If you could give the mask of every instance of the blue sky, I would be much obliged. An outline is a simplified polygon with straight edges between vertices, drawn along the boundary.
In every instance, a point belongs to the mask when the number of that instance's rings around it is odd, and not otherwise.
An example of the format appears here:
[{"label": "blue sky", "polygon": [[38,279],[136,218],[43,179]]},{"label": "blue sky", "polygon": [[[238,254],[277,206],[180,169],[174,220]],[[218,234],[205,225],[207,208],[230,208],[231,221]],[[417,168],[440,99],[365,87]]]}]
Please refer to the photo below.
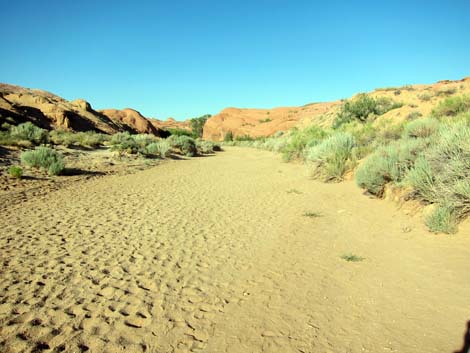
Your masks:
[{"label": "blue sky", "polygon": [[457,79],[470,75],[470,0],[433,1],[347,1],[245,0],[192,1],[186,0],[158,1],[82,0],[14,1],[0,0],[0,21],[2,28],[0,59],[0,81],[53,92],[67,99],[86,98],[96,109],[133,107],[149,117],[165,118],[172,116],[180,120],[209,113],[214,114],[229,106],[267,108],[346,98],[355,93],[380,87],[419,83],[430,83],[443,79]]}]

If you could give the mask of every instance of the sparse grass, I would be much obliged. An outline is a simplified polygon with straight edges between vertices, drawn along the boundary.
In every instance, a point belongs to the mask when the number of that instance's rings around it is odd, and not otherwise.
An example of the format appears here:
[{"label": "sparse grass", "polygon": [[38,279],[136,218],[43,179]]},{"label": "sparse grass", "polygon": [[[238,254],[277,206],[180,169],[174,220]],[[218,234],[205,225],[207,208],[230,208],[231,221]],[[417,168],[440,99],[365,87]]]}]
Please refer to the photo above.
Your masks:
[{"label": "sparse grass", "polygon": [[295,194],[302,194],[302,192],[296,189],[290,189],[286,191],[287,193],[292,194],[292,193]]},{"label": "sparse grass", "polygon": [[445,88],[441,89],[438,91],[436,93],[437,96],[447,96],[455,94],[457,92],[457,88],[453,87],[447,87],[449,88]]},{"label": "sparse grass", "polygon": [[413,111],[411,112],[407,115],[406,120],[411,121],[416,119],[420,117],[422,117],[422,113],[418,111]]},{"label": "sparse grass", "polygon": [[456,116],[461,113],[464,113],[470,111],[470,96],[457,96],[453,97],[449,97],[440,102],[436,108],[432,112],[432,116],[439,119],[447,117],[452,117]]},{"label": "sparse grass", "polygon": [[425,218],[425,223],[429,230],[435,233],[444,233],[451,234],[456,232],[457,228],[457,221],[454,209],[448,205],[439,205]]},{"label": "sparse grass", "polygon": [[303,213],[304,218],[305,217],[314,218],[320,217],[323,215],[320,212],[310,211]]},{"label": "sparse grass", "polygon": [[56,130],[49,133],[51,142],[56,145],[62,145],[68,147],[77,147],[88,148],[93,149],[103,145],[107,141],[111,138],[107,135],[106,135],[90,131],[86,132],[78,132],[78,133],[67,131],[60,130]]},{"label": "sparse grass", "polygon": [[365,258],[351,253],[347,253],[349,254],[343,254],[340,258],[348,262],[360,262],[364,260],[365,260]]},{"label": "sparse grass", "polygon": [[418,98],[422,101],[426,102],[431,100],[433,96],[431,93],[425,93],[418,95]]},{"label": "sparse grass", "polygon": [[17,166],[11,166],[9,169],[9,173],[11,177],[18,179],[21,179],[23,174],[23,171],[21,167]]},{"label": "sparse grass", "polygon": [[62,155],[58,152],[50,148],[46,147],[38,147],[34,150],[26,151],[21,154],[21,159],[22,163],[30,167],[43,169],[48,171],[49,175],[59,175],[63,171],[65,167]]},{"label": "sparse grass", "polygon": [[268,118],[264,119],[260,119],[259,122],[260,123],[267,123],[272,121],[272,119]]}]

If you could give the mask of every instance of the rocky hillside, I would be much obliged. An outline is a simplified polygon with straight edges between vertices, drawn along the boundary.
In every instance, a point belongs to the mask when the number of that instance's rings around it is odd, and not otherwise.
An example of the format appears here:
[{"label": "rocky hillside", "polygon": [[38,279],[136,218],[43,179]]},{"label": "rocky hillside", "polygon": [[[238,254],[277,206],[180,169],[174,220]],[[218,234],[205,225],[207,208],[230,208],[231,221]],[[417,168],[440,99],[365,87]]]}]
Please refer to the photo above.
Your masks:
[{"label": "rocky hillside", "polygon": [[[222,140],[227,133],[231,132],[234,137],[247,136],[254,137],[269,136],[278,131],[284,131],[296,126],[305,126],[313,123],[324,127],[331,126],[338,111],[343,103],[343,100],[333,102],[308,104],[300,107],[285,107],[270,109],[250,109],[228,108],[209,119],[204,127],[203,138],[218,141]],[[367,94],[374,98],[385,97],[403,105],[399,108],[394,109],[383,115],[379,119],[393,119],[398,121],[406,119],[411,113],[421,117],[429,114],[438,101],[448,96],[459,94],[470,94],[470,76],[461,80],[453,81],[446,80],[429,85],[410,85],[399,87],[380,88]]]},{"label": "rocky hillside", "polygon": [[0,124],[7,123],[14,125],[29,121],[40,127],[50,130],[57,129],[62,129],[74,131],[93,131],[110,134],[122,131],[128,131],[132,133],[147,133],[162,136],[168,135],[164,128],[177,127],[189,129],[189,122],[177,122],[173,120],[161,121],[154,119],[147,119],[135,110],[127,108],[122,110],[108,109],[100,111],[94,110],[88,102],[82,99],[68,101],[54,94],[41,90],[25,88],[18,86],[0,83]]},{"label": "rocky hillside", "polygon": [[189,120],[182,121],[178,121],[170,117],[171,118],[169,118],[165,120],[160,120],[152,118],[148,119],[153,126],[158,129],[168,130],[169,129],[180,129],[190,131],[191,129],[190,123]]}]

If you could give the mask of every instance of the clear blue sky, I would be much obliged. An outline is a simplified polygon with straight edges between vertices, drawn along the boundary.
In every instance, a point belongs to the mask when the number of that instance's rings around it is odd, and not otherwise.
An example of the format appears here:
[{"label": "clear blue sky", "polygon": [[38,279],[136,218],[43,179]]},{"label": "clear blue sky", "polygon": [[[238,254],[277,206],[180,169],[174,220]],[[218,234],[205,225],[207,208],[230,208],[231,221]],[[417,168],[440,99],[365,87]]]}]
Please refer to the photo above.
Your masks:
[{"label": "clear blue sky", "polygon": [[264,108],[338,99],[379,87],[418,83],[430,83],[443,79],[457,79],[470,75],[470,0],[373,1],[219,0],[128,1],[86,0],[9,1],[0,0],[1,45],[0,56],[0,81],[53,92],[67,99],[86,98],[96,109],[132,107],[151,117],[184,119],[209,113],[214,114],[227,106]]}]

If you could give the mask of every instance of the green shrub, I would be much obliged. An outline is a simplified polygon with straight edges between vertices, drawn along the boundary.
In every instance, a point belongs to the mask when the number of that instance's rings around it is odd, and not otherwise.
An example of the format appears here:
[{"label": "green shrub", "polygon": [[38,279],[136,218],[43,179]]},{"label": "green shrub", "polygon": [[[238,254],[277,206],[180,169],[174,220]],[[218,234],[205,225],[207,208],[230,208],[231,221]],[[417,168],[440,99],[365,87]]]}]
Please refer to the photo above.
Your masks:
[{"label": "green shrub", "polygon": [[112,136],[109,143],[111,146],[111,150],[116,151],[121,155],[125,153],[130,154],[134,154],[138,152],[140,147],[139,145],[133,137],[129,132],[121,132],[113,135]]},{"label": "green shrub", "polygon": [[29,141],[36,145],[44,143],[47,143],[48,139],[48,134],[47,130],[39,128],[30,122],[26,122],[10,128],[10,135],[13,139],[18,140],[22,140]]},{"label": "green shrub", "polygon": [[454,97],[449,97],[440,102],[436,108],[432,111],[432,116],[437,118],[452,117],[462,113],[470,111],[470,96],[456,96]]},{"label": "green shrub", "polygon": [[419,153],[427,147],[430,142],[421,138],[416,140],[401,140],[386,146],[380,147],[371,155],[364,162],[358,169],[356,173],[356,181],[358,185],[373,194],[379,196],[383,195],[384,187],[388,182],[393,182],[397,183],[401,182],[417,158]]},{"label": "green shrub", "polygon": [[179,149],[181,153],[182,154],[191,157],[196,155],[197,153],[197,149],[195,141],[193,138],[186,136],[177,136],[171,135],[167,140],[173,148]]},{"label": "green shrub", "polygon": [[192,137],[199,138],[203,136],[203,128],[206,122],[211,116],[210,114],[207,114],[197,118],[190,119],[190,124],[192,133]]},{"label": "green shrub", "polygon": [[21,167],[17,166],[11,166],[9,169],[9,173],[11,177],[18,179],[21,179],[23,174],[23,171]]},{"label": "green shrub", "polygon": [[[297,129],[295,128],[291,130],[287,138],[283,140],[283,146],[278,149],[282,152],[283,160],[288,161],[295,159],[303,158],[304,156],[305,149],[316,145],[326,138],[328,134],[321,128],[317,126],[313,125],[305,129]],[[272,145],[274,147],[274,141],[280,144],[280,140],[271,139],[268,145]],[[274,148],[270,150],[277,150]]]},{"label": "green shrub", "polygon": [[410,122],[405,126],[404,133],[405,137],[420,138],[430,137],[438,131],[439,127],[439,123],[436,119],[430,118],[415,120]]},{"label": "green shrub", "polygon": [[448,205],[438,205],[425,219],[425,223],[428,228],[433,232],[438,233],[440,232],[450,234],[456,232],[457,228],[457,220],[455,216],[454,211],[452,207]]},{"label": "green shrub", "polygon": [[184,136],[193,137],[193,133],[190,131],[184,129],[176,128],[169,128],[168,131],[171,135],[172,136]]},{"label": "green shrub", "polygon": [[324,180],[324,181],[341,180],[344,174],[353,165],[352,156],[352,151],[355,144],[355,140],[351,134],[339,132],[329,137],[317,145],[307,149],[306,158],[309,164],[312,176]]},{"label": "green shrub", "polygon": [[105,141],[109,140],[109,137],[106,135],[98,133],[92,131],[84,132],[78,132],[78,133],[67,131],[60,130],[50,131],[50,139],[53,144],[58,145],[62,145],[68,147],[74,146],[86,148],[96,148],[104,144]]},{"label": "green shrub", "polygon": [[166,158],[170,156],[171,150],[171,146],[168,140],[160,140],[159,141],[151,143],[150,144],[146,146],[146,154],[150,155],[154,155],[159,157],[162,158]]},{"label": "green shrub", "polygon": [[26,151],[21,154],[21,159],[22,163],[30,167],[36,168],[40,168],[48,171],[50,175],[57,175],[61,173],[65,167],[62,156],[59,152],[47,147],[38,147],[34,150],[30,151]]},{"label": "green shrub", "polygon": [[228,131],[224,136],[224,141],[226,142],[233,141],[234,137],[233,139],[233,133],[230,131]]},{"label": "green shrub", "polygon": [[379,116],[393,109],[401,107],[402,104],[385,97],[375,99],[365,94],[360,94],[355,98],[344,103],[336,117],[333,127],[336,128],[346,123],[356,120],[363,122],[372,119],[376,116]]},{"label": "green shrub", "polygon": [[467,216],[470,212],[470,125],[462,122],[452,124],[441,126],[438,133],[433,138],[429,148],[424,151],[416,162],[413,168],[408,174],[406,181],[409,185],[413,187],[417,195],[422,199],[430,203],[434,203],[445,208],[452,209],[452,213],[457,221]]}]

